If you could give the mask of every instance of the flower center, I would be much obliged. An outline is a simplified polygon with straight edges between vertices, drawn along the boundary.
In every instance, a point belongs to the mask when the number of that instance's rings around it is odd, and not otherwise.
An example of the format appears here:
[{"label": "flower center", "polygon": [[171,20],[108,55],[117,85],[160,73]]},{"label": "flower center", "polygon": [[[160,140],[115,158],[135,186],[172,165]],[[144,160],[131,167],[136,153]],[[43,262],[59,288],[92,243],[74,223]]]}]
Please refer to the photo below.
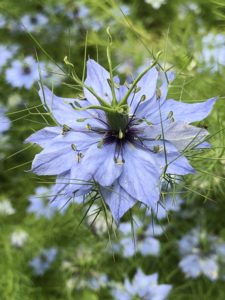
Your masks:
[{"label": "flower center", "polygon": [[117,132],[122,132],[125,136],[126,129],[127,131],[127,127],[129,120],[128,114],[117,112],[116,111],[112,113],[108,113],[107,116],[108,124],[112,131]]},{"label": "flower center", "polygon": [[31,72],[31,70],[29,66],[27,65],[26,64],[23,68],[23,74],[25,75],[29,75]]}]

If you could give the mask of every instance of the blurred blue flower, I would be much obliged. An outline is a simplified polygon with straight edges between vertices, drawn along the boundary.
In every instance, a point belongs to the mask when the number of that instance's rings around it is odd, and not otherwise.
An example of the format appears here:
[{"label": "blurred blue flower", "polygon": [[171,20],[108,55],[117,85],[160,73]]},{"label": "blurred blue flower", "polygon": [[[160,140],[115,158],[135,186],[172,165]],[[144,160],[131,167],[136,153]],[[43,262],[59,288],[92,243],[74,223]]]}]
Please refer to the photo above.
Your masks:
[{"label": "blurred blue flower", "polygon": [[99,290],[99,289],[107,286],[108,280],[108,276],[105,274],[94,274],[94,276],[88,280],[88,287],[94,290]]},{"label": "blurred blue flower", "polygon": [[213,71],[218,71],[220,67],[220,65],[225,66],[225,35],[220,33],[219,34],[209,33],[203,37],[202,42],[202,52],[199,60],[206,64],[206,66],[212,70]]},{"label": "blurred blue flower", "polygon": [[49,188],[43,187],[39,187],[35,189],[35,194],[30,196],[28,199],[30,203],[27,209],[27,212],[35,214],[37,218],[44,216],[49,219],[53,216],[57,209],[56,207],[50,204],[49,200],[50,192]]},{"label": "blurred blue flower", "polygon": [[5,116],[5,109],[2,107],[0,107],[0,134],[6,131],[10,128],[11,123],[8,117]]},{"label": "blurred blue flower", "polygon": [[158,274],[156,273],[149,275],[144,274],[141,269],[138,269],[131,283],[129,279],[125,279],[124,285],[117,284],[113,290],[112,289],[112,294],[116,300],[131,300],[135,299],[152,300],[165,300],[169,294],[172,288],[172,286],[168,284],[158,284]]},{"label": "blurred blue flower", "polygon": [[178,243],[179,247],[179,251],[182,258],[180,262],[179,261],[179,266],[185,274],[187,278],[195,278],[204,275],[213,281],[218,279],[220,276],[220,262],[225,263],[225,242],[224,242],[216,236],[208,234],[205,230],[201,230],[200,228],[195,228],[182,237]]},{"label": "blurred blue flower", "polygon": [[41,276],[50,268],[51,264],[55,261],[58,251],[56,248],[52,247],[52,248],[45,249],[41,251],[41,253],[30,261],[29,264],[33,270],[34,274],[40,276]]},{"label": "blurred blue flower", "polygon": [[160,243],[155,237],[161,235],[164,231],[162,227],[158,225],[154,224],[149,224],[147,228],[143,230],[143,224],[139,219],[135,218],[133,222],[133,227],[130,222],[120,223],[119,228],[120,233],[122,233],[122,237],[120,238],[119,245],[114,244],[114,248],[115,252],[121,252],[124,257],[131,257],[137,253],[138,251],[141,255],[146,256],[150,255],[154,256],[158,256],[160,252]]},{"label": "blurred blue flower", "polygon": [[[45,74],[45,69],[43,63],[37,63],[32,56],[28,56],[22,61],[18,60],[14,60],[9,68],[6,69],[6,81],[14,87],[16,87],[20,88],[25,87],[26,89],[30,89],[34,83],[34,82],[38,81],[40,77],[39,70],[40,69],[41,74],[44,78]],[[43,70],[43,75],[42,73]]]},{"label": "blurred blue flower", "polygon": [[[25,15],[21,18],[21,22],[23,26],[24,26],[27,31],[32,32],[39,33],[37,32],[44,28],[44,26],[46,26],[48,22],[48,18],[43,14],[42,13],[38,13],[35,15]],[[22,28],[23,30],[25,29],[23,28]]]},{"label": "blurred blue flower", "polygon": [[157,207],[153,210],[149,210],[148,209],[147,214],[151,214],[154,213],[158,220],[161,220],[167,218],[169,212],[178,212],[180,209],[181,205],[183,202],[179,195],[178,194],[174,194],[171,192],[172,193],[167,195],[166,194],[165,199],[159,201]]},{"label": "blurred blue flower", "polygon": [[3,66],[5,66],[8,61],[13,58],[13,57],[16,53],[18,50],[18,46],[14,45],[0,45],[0,54],[1,52],[0,61],[0,72]]},{"label": "blurred blue flower", "polygon": [[[210,112],[217,98],[212,98],[205,102],[191,104],[179,102],[172,99],[166,100],[168,87],[168,83],[165,76],[154,67],[142,74],[141,79],[135,84],[128,86],[120,85],[118,77],[114,78],[114,89],[110,80],[110,74],[102,67],[93,60],[87,60],[87,76],[84,89],[84,100],[63,98],[57,97],[46,87],[40,89],[39,94],[44,107],[51,113],[58,125],[54,127],[46,127],[31,135],[26,141],[39,144],[43,149],[40,154],[35,155],[32,165],[32,171],[39,175],[57,175],[59,188],[64,192],[68,200],[75,195],[87,194],[97,184],[102,196],[110,208],[114,219],[118,222],[125,212],[138,201],[155,210],[160,197],[161,176],[165,173],[183,175],[195,172],[184,155],[186,150],[210,146],[204,141],[208,133],[205,129],[192,126],[190,123],[204,119]],[[99,104],[103,101],[109,112],[102,111],[103,105],[99,108]],[[117,108],[115,109],[111,101],[116,98]],[[173,74],[169,73],[167,75],[169,81],[173,80]],[[89,111],[87,106],[91,106]]]}]

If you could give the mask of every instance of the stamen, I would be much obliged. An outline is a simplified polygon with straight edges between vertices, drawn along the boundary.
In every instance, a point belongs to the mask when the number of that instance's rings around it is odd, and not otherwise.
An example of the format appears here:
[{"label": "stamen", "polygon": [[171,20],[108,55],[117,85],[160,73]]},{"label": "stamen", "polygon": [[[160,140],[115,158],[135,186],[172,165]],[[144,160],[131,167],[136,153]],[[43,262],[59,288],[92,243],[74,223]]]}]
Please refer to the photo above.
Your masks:
[{"label": "stamen", "polygon": [[83,158],[84,157],[83,153],[79,152],[76,157],[77,162],[79,163],[82,157]]},{"label": "stamen", "polygon": [[64,123],[62,130],[62,135],[64,135],[71,130],[71,128],[65,124]]},{"label": "stamen", "polygon": [[75,144],[71,144],[71,146],[72,150],[77,151],[77,148]]},{"label": "stamen", "polygon": [[162,134],[160,134],[156,136],[155,139],[156,140],[160,140],[162,136],[160,135]]},{"label": "stamen", "polygon": [[91,130],[91,125],[89,124],[87,124],[86,127],[88,130]]}]

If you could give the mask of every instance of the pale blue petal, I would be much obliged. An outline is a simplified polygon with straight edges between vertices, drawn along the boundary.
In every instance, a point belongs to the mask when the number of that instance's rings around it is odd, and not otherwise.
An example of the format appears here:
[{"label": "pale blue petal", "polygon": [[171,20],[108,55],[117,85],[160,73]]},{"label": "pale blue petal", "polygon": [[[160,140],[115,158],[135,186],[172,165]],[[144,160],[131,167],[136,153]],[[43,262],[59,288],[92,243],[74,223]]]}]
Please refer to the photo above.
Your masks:
[{"label": "pale blue petal", "polygon": [[201,144],[207,136],[208,135],[208,131],[202,128],[200,128],[193,126],[180,122],[174,122],[169,125],[164,128],[163,127],[165,141],[166,140],[170,142],[180,151],[185,150],[188,148],[192,148],[199,144]]},{"label": "pale blue petal", "polygon": [[33,161],[32,166],[32,172],[39,175],[58,175],[63,173],[71,169],[72,165],[76,159],[76,155],[74,151],[73,151],[67,147],[63,147],[65,148],[58,149],[54,151],[49,151],[49,148],[47,148],[41,152],[42,153],[36,155]]},{"label": "pale blue petal", "polygon": [[62,128],[60,127],[46,127],[34,133],[25,140],[25,143],[34,143],[39,145],[43,148],[47,146],[52,140],[60,134],[62,133]]},{"label": "pale blue petal", "polygon": [[105,201],[108,205],[116,222],[118,223],[120,219],[129,209],[135,205],[136,201],[133,197],[128,194],[118,183],[119,182],[115,182],[115,185],[107,188],[101,188],[101,192]]},{"label": "pale blue petal", "polygon": [[219,266],[217,262],[217,256],[209,256],[211,257],[206,257],[201,259],[200,261],[200,265],[202,273],[206,276],[211,280],[214,281],[218,279],[219,273]]},{"label": "pale blue petal", "polygon": [[[109,103],[111,103],[112,99],[112,92],[109,84],[107,80],[111,79],[110,78],[109,72],[107,71],[101,66],[93,60],[89,59],[87,62],[87,77],[85,81],[85,85],[93,89],[93,90],[97,95],[98,96],[104,100]],[[95,105],[99,105],[99,103],[96,97],[89,91],[85,88],[84,87],[84,92],[85,96],[90,103],[90,104]]]},{"label": "pale blue petal", "polygon": [[95,179],[100,185],[105,186],[111,186],[115,180],[119,177],[123,169],[123,166],[118,164],[114,162],[115,149],[116,145],[114,144],[105,145],[100,148],[95,144],[88,149],[81,163],[81,170],[82,172],[90,175],[90,178]]},{"label": "pale blue petal", "polygon": [[144,256],[150,255],[154,256],[158,256],[160,251],[160,243],[157,239],[147,236],[143,241],[139,242],[138,247],[138,251]]},{"label": "pale blue petal", "polygon": [[159,198],[159,180],[161,173],[161,171],[158,166],[157,166],[153,156],[148,152],[137,148],[130,144],[125,146],[124,152],[124,156],[125,162],[123,167],[123,171],[119,179],[120,185],[134,198],[142,202],[148,206],[154,206],[158,202]]},{"label": "pale blue petal", "polygon": [[164,116],[168,116],[169,112],[172,111],[175,122],[179,122],[179,121],[183,122],[190,123],[202,120],[208,116],[212,109],[218,97],[214,97],[204,102],[198,103],[185,103],[171,99],[166,101],[165,102],[161,107],[162,115]]},{"label": "pale blue petal", "polygon": [[65,124],[69,125],[74,122],[74,119],[79,118],[78,112],[74,110],[70,104],[68,104],[72,101],[74,101],[77,99],[70,99],[58,97],[51,92],[47,87],[40,87],[39,94],[39,95],[44,106],[47,106],[48,109],[52,114],[57,122],[62,125]]},{"label": "pale blue petal", "polygon": [[199,121],[207,117],[211,111],[218,97],[214,97],[204,102],[191,104],[189,103],[185,103],[171,99],[167,100],[163,102],[160,99],[160,105],[155,106],[155,110],[151,110],[146,116],[146,118],[155,124],[160,124],[161,120],[166,123],[170,123],[172,117],[175,122],[193,123],[192,122]]},{"label": "pale blue petal", "polygon": [[136,93],[134,95],[133,93],[131,94],[128,100],[128,103],[130,106],[131,113],[137,112],[137,108],[140,104],[140,100],[144,95],[145,99],[146,104],[150,100],[151,100],[154,95],[156,91],[156,87],[158,76],[158,72],[155,67],[153,67],[147,72],[137,84],[137,88],[141,89]]},{"label": "pale blue petal", "polygon": [[146,299],[159,300],[166,300],[172,288],[172,286],[167,284],[159,284],[161,285],[154,286],[149,289],[149,294],[148,292],[149,298]]},{"label": "pale blue petal", "polygon": [[196,278],[197,277],[201,274],[200,259],[197,254],[192,254],[194,255],[188,255],[183,258],[179,263],[179,266],[181,269],[186,275],[186,277]]}]

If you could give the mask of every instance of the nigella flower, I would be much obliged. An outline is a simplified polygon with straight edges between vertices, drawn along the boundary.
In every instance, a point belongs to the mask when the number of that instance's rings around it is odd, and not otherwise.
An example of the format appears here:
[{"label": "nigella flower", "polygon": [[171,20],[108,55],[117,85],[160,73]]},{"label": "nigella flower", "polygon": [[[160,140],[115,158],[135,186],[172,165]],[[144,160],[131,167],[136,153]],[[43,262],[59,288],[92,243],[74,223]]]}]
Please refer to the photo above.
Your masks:
[{"label": "nigella flower", "polygon": [[30,203],[27,209],[27,212],[35,214],[37,218],[40,218],[42,216],[47,217],[45,218],[51,219],[56,211],[56,207],[52,206],[50,203],[49,198],[51,195],[50,189],[41,186],[37,188],[36,187],[35,194],[30,196],[29,197],[28,199]]},{"label": "nigella flower", "polygon": [[173,79],[171,74],[163,75],[152,65],[142,72],[129,86],[120,84],[119,79],[113,77],[112,70],[107,71],[93,60],[87,60],[87,77],[84,83],[74,76],[75,81],[84,86],[84,100],[57,97],[46,87],[40,89],[39,94],[44,107],[52,114],[58,126],[44,128],[31,135],[26,141],[39,144],[43,149],[35,158],[32,165],[32,172],[41,175],[57,175],[57,184],[60,194],[69,197],[84,195],[90,192],[93,188],[98,190],[110,209],[114,218],[118,222],[125,212],[138,201],[155,210],[160,197],[161,177],[166,174],[186,175],[195,171],[183,154],[189,149],[209,146],[204,142],[208,133],[205,129],[196,127],[188,124],[203,119],[209,114],[216,100],[214,97],[205,102],[192,104],[179,102],[172,99],[166,100],[168,87],[168,82]]},{"label": "nigella flower", "polygon": [[10,122],[9,118],[5,116],[5,109],[1,107],[0,108],[0,135],[4,132],[8,130],[10,127],[11,122]]},{"label": "nigella flower", "polygon": [[222,33],[218,34],[209,33],[203,37],[202,42],[202,52],[200,56],[200,60],[209,68],[213,71],[218,71],[220,66],[220,65],[225,66],[225,35],[221,34]]},{"label": "nigella flower", "polygon": [[29,264],[33,270],[33,272],[36,274],[34,275],[42,276],[51,266],[54,261],[55,261],[58,251],[56,248],[52,247],[51,248],[45,249],[42,250],[39,255],[32,259],[29,263]]},{"label": "nigella flower", "polygon": [[179,247],[179,251],[182,258],[179,264],[181,270],[185,273],[186,277],[196,278],[202,275],[207,277],[213,281],[217,280],[220,276],[220,272],[223,268],[222,267],[220,271],[220,264],[225,263],[225,243],[220,239],[216,236],[207,233],[206,231],[199,228],[195,228],[182,237],[178,243]]},{"label": "nigella flower", "polygon": [[145,275],[141,269],[138,269],[131,283],[129,279],[125,279],[124,285],[118,284],[114,286],[116,287],[112,290],[112,294],[115,300],[131,300],[136,299],[151,300],[165,300],[169,294],[172,288],[172,286],[168,284],[158,284],[158,274],[156,273],[149,275]]},{"label": "nigella flower", "polygon": [[[16,87],[20,88],[25,87],[26,89],[30,89],[34,83],[35,82],[40,79],[40,74],[39,74],[41,71],[42,76],[45,76],[45,70],[43,75],[42,73],[43,68],[44,69],[43,63],[38,64],[34,59],[32,56],[27,56],[23,61],[19,60],[14,60],[11,65],[6,71],[6,81],[14,87]],[[39,73],[39,69],[40,67],[40,71]]]},{"label": "nigella flower", "polygon": [[18,49],[18,46],[14,45],[0,45],[0,54],[1,52],[0,61],[0,69],[1,71],[2,67],[4,67],[9,60],[12,59],[12,58],[16,53]]},{"label": "nigella flower", "polygon": [[114,244],[114,248],[118,253],[118,251],[122,253],[123,257],[131,257],[137,253],[137,252],[144,256],[148,256],[149,255],[154,256],[158,256],[160,251],[160,242],[156,238],[156,236],[160,236],[163,232],[163,228],[158,225],[154,224],[149,224],[143,231],[143,224],[139,219],[135,218],[133,222],[133,227],[130,222],[120,223],[119,228],[119,232],[121,233],[121,237],[118,245]]},{"label": "nigella flower", "polygon": [[21,22],[22,24],[25,28],[27,30],[30,32],[37,32],[41,30],[48,22],[48,18],[43,14],[39,13],[35,15],[25,15],[21,18]]}]

